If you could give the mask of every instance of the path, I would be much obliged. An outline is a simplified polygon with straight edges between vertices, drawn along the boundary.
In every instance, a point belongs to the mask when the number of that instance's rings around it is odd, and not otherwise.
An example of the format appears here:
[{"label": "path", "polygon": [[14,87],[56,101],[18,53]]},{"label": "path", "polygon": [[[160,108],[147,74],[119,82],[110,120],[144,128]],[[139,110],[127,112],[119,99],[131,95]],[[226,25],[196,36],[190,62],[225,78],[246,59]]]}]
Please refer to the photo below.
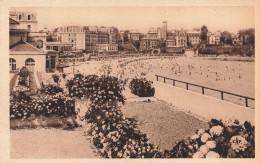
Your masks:
[{"label": "path", "polygon": [[10,130],[10,140],[11,157],[16,159],[21,158],[99,158],[93,151],[92,146],[89,141],[84,135],[83,128],[78,128],[74,130],[49,129],[35,129],[29,130],[31,129],[21,130]]}]

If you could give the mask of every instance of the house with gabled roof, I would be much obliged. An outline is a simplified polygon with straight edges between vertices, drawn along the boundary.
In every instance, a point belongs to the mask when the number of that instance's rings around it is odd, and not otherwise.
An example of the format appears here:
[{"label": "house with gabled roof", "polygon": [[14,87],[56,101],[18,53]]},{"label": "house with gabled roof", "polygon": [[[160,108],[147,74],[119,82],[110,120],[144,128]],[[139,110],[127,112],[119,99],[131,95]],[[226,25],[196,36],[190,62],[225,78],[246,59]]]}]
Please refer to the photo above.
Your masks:
[{"label": "house with gabled roof", "polygon": [[25,66],[29,71],[36,72],[36,71],[41,72],[45,72],[46,68],[46,52],[42,50],[37,48],[21,39],[21,40],[13,44],[9,47],[9,67],[10,71],[13,71],[18,70]]}]

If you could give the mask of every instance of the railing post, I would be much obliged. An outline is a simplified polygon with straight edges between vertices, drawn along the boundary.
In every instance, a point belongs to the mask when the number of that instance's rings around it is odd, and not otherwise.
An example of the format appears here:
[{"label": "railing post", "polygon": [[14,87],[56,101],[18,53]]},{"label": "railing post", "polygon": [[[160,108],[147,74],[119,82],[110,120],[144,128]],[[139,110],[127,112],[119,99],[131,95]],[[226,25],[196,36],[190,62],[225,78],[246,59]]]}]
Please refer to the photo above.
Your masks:
[{"label": "railing post", "polygon": [[248,100],[245,96],[245,104],[247,108],[248,106]]},{"label": "railing post", "polygon": [[204,87],[202,87],[202,93],[204,96]]},{"label": "railing post", "polygon": [[166,78],[164,76],[164,84],[166,82]]},{"label": "railing post", "polygon": [[222,91],[221,94],[221,100],[224,100],[223,93]]},{"label": "railing post", "polygon": [[173,80],[173,86],[175,86],[175,80]]},{"label": "railing post", "polygon": [[186,90],[188,90],[188,83],[186,83]]}]

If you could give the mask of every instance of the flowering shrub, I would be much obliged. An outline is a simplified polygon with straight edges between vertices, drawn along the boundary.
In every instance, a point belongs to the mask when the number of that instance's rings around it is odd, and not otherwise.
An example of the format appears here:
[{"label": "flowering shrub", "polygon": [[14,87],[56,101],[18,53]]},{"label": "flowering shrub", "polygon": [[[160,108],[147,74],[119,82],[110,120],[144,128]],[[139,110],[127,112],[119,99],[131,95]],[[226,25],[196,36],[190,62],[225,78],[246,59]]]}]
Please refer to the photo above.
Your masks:
[{"label": "flowering shrub", "polygon": [[63,93],[63,89],[61,88],[57,85],[54,85],[50,84],[48,85],[47,85],[41,88],[41,93],[49,95],[54,95],[61,92],[62,93]]},{"label": "flowering shrub", "polygon": [[59,77],[60,79],[59,75],[55,74],[53,74],[52,77],[54,82],[57,83],[59,82]]},{"label": "flowering shrub", "polygon": [[22,67],[19,72],[18,75],[21,77],[25,77],[25,78],[29,76],[29,72],[27,68],[26,67]]},{"label": "flowering shrub", "polygon": [[18,92],[25,92],[29,91],[29,88],[22,85],[17,85],[14,89],[13,87],[13,91]]},{"label": "flowering shrub", "polygon": [[102,105],[98,105],[92,104],[87,112],[85,117],[89,125],[89,128],[87,132],[90,137],[91,142],[96,146],[98,153],[102,156],[106,158],[146,158],[161,157],[162,153],[159,148],[150,143],[147,138],[145,134],[141,133],[135,126],[139,123],[135,120],[130,118],[125,118],[122,113],[120,109],[115,105],[117,104],[112,102],[108,102]]},{"label": "flowering shrub", "polygon": [[173,149],[170,156],[179,158],[180,157],[207,158],[255,158],[255,141],[254,126],[247,122],[243,124],[239,124],[237,120],[230,124],[231,120],[227,123],[213,119],[209,122],[210,128],[207,130],[197,130],[196,134],[190,137],[189,139],[180,141]]},{"label": "flowering shrub", "polygon": [[84,98],[88,98],[93,102],[100,104],[106,103],[104,102],[107,101],[113,101],[115,100],[119,102],[124,102],[124,98],[122,94],[122,90],[124,89],[123,84],[124,83],[117,79],[119,78],[108,76],[102,76],[100,77],[96,75],[89,75],[85,77],[83,75],[79,74],[75,74],[73,79],[67,81],[66,87],[68,88],[70,96],[73,97]]},{"label": "flowering shrub", "polygon": [[24,77],[18,76],[18,85],[21,85],[27,87],[29,86],[29,77]]},{"label": "flowering shrub", "polygon": [[22,67],[19,72],[18,75],[18,82],[17,84],[13,89],[14,92],[20,92],[18,93],[29,91],[29,74],[28,70],[24,67]]},{"label": "flowering shrub", "polygon": [[152,89],[151,82],[146,80],[147,79],[134,79],[130,82],[129,87],[130,88],[132,93],[140,97],[149,97],[154,96],[155,90],[153,87]]},{"label": "flowering shrub", "polygon": [[19,119],[20,118],[26,118],[30,117],[31,114],[40,115],[50,116],[51,115],[58,115],[63,117],[67,117],[71,115],[75,115],[75,103],[72,99],[67,97],[61,93],[59,93],[53,96],[46,95],[44,96],[40,96],[36,99],[32,99],[29,97],[24,95],[19,97],[15,97],[10,100],[10,117],[13,118]]},{"label": "flowering shrub", "polygon": [[89,75],[85,77],[80,74],[76,74],[73,79],[68,81],[67,86],[71,96],[80,98],[84,97],[88,98],[91,102],[87,112],[85,116],[88,126],[87,133],[90,137],[91,142],[95,145],[98,153],[102,156],[106,158],[144,158],[161,157],[162,153],[159,148],[150,143],[146,137],[146,134],[141,133],[136,127],[138,123],[136,120],[129,118],[124,117],[118,105],[119,102],[124,103],[124,98],[121,92],[124,88],[123,82],[119,81],[118,78],[113,77],[109,76],[103,76],[99,77],[96,75]]},{"label": "flowering shrub", "polygon": [[65,79],[67,75],[64,73],[63,72],[62,77]]}]

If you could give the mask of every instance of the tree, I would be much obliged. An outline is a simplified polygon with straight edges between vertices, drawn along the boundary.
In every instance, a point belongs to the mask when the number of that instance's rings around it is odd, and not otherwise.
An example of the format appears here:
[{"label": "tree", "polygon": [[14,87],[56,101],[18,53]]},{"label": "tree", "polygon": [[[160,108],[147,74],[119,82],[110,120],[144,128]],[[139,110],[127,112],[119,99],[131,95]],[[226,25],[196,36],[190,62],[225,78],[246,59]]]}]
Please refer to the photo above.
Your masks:
[{"label": "tree", "polygon": [[225,31],[221,33],[221,35],[220,39],[221,43],[228,44],[232,44],[231,33],[227,31]]},{"label": "tree", "polygon": [[50,35],[48,35],[46,39],[48,43],[49,42],[52,42],[53,40],[52,36]]},{"label": "tree", "polygon": [[201,28],[201,34],[200,32],[201,41],[206,44],[207,42],[207,37],[208,31],[207,26],[203,25]]},{"label": "tree", "polygon": [[139,49],[140,47],[140,41],[138,40],[136,40],[132,42],[136,49]]},{"label": "tree", "polygon": [[161,53],[166,53],[166,41],[164,40],[162,41],[160,41],[160,45]]},{"label": "tree", "polygon": [[255,30],[254,28],[250,28],[248,29],[244,29],[239,31],[239,37],[243,39],[243,44],[246,45],[250,44],[251,45],[254,47],[255,45]]},{"label": "tree", "polygon": [[243,44],[245,45],[249,45],[250,48],[248,52],[247,53],[248,56],[255,55],[255,30],[254,28],[250,28],[248,29],[240,30],[239,33],[239,37],[242,38],[243,38]]},{"label": "tree", "polygon": [[116,36],[116,42],[117,44],[119,39],[120,41],[120,36],[119,31],[117,27],[114,27],[114,31]]},{"label": "tree", "polygon": [[141,33],[140,32],[139,39],[140,40],[145,37],[145,34]]},{"label": "tree", "polygon": [[245,31],[245,36],[246,36],[245,40],[248,44],[253,46],[254,49],[255,45],[255,29],[251,28],[246,30]]},{"label": "tree", "polygon": [[187,47],[190,47],[188,48],[192,47],[192,43],[191,45],[188,34],[187,36]]},{"label": "tree", "polygon": [[128,36],[129,32],[129,30],[125,30],[124,32],[123,39],[124,42],[129,42]]}]

